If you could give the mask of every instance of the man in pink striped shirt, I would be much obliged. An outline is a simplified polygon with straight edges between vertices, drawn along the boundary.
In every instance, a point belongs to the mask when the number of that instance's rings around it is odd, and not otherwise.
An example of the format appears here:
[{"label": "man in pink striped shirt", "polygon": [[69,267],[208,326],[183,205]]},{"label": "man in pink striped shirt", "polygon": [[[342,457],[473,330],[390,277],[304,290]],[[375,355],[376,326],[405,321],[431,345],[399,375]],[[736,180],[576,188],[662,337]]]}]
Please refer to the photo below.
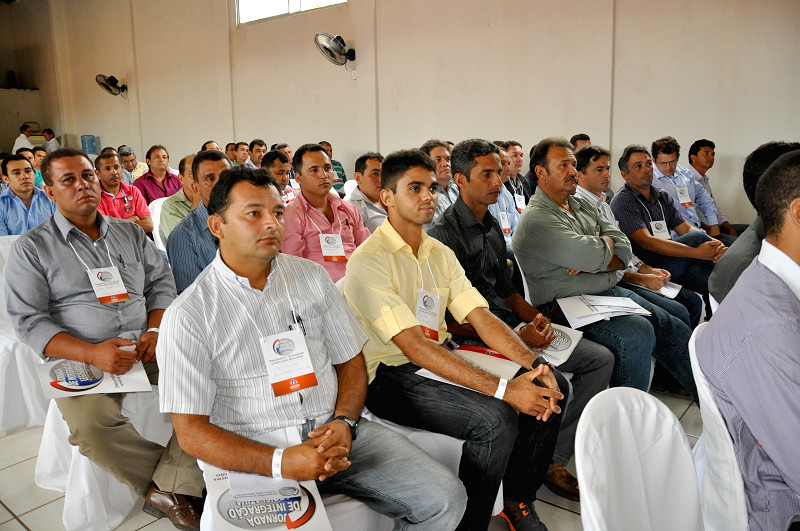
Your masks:
[{"label": "man in pink striped shirt", "polygon": [[370,236],[369,230],[365,227],[361,216],[355,207],[342,200],[335,194],[330,193],[335,176],[330,159],[323,147],[318,144],[306,144],[297,149],[293,157],[293,167],[296,179],[301,187],[301,192],[293,202],[287,206],[285,213],[285,237],[282,252],[309,259],[323,265],[335,283],[345,275],[346,263],[355,248]]}]

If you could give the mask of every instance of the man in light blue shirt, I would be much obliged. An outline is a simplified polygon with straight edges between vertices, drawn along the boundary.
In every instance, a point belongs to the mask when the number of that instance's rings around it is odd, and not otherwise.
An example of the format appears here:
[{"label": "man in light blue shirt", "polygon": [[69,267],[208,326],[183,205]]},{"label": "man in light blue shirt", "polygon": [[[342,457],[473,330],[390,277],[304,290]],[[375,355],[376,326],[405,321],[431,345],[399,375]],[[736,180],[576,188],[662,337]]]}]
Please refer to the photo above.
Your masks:
[{"label": "man in light blue shirt", "polygon": [[[654,179],[653,186],[661,189],[669,194],[684,219],[690,224],[697,228],[702,230],[702,225],[697,210],[701,211],[708,224],[708,235],[721,241],[727,246],[731,245],[736,239],[720,233],[718,222],[718,212],[713,199],[701,184],[695,180],[689,169],[677,164],[680,153],[680,146],[674,137],[668,136],[654,141],[651,147],[652,155],[655,166],[653,170]],[[676,239],[678,233],[673,233],[671,238]]]},{"label": "man in light blue shirt", "polygon": [[56,210],[55,204],[50,200],[44,192],[34,186],[35,176],[33,167],[26,157],[22,155],[12,155],[2,161],[2,179],[8,186],[0,195],[0,235],[21,235],[50,217]]},{"label": "man in light blue shirt", "polygon": [[211,150],[201,152],[196,155],[192,164],[192,173],[201,201],[173,230],[168,237],[166,248],[177,290],[179,294],[192,284],[197,277],[214,258],[217,251],[217,246],[207,224],[208,216],[207,206],[210,199],[211,192],[223,171],[231,167],[230,161],[224,154],[218,151]]},{"label": "man in light blue shirt", "polygon": [[[510,191],[504,186],[501,188],[497,203],[489,205],[489,211],[495,218],[501,226],[506,244],[507,258],[513,258],[513,252],[511,238],[515,229],[520,215],[515,203],[514,198]],[[495,142],[500,148],[501,170],[501,179],[504,185],[511,176],[511,159],[504,146]]]},{"label": "man in light blue shirt", "polygon": [[433,220],[428,224],[423,227],[426,231],[432,227],[448,207],[455,203],[460,194],[459,188],[454,183],[452,177],[450,148],[448,144],[441,140],[432,139],[425,142],[420,149],[433,160],[436,165],[435,177],[439,185],[438,192],[438,201]]}]

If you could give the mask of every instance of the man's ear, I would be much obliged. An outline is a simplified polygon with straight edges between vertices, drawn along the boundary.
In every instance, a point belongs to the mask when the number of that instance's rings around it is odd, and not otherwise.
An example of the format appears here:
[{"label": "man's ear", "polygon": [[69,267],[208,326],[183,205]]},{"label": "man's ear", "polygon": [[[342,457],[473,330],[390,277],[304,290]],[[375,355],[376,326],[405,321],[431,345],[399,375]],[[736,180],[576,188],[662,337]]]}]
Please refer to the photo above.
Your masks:
[{"label": "man's ear", "polygon": [[225,224],[223,218],[218,214],[213,214],[208,217],[207,224],[212,235],[221,241],[224,236],[224,228]]},{"label": "man's ear", "polygon": [[543,182],[543,179],[545,179],[547,175],[545,168],[539,165],[538,165],[534,167],[534,172],[537,178],[538,182]]},{"label": "man's ear", "polygon": [[394,194],[387,188],[382,188],[380,191],[380,198],[382,203],[387,207],[394,204]]},{"label": "man's ear", "polygon": [[790,223],[796,227],[800,228],[800,197],[796,197],[795,199],[791,201],[787,210],[787,219]]},{"label": "man's ear", "polygon": [[[43,187],[43,189],[49,199],[55,203],[57,201],[56,200],[53,194],[53,190],[52,186],[48,185],[45,183]],[[6,179],[5,175],[4,177],[3,176],[4,180]]]}]

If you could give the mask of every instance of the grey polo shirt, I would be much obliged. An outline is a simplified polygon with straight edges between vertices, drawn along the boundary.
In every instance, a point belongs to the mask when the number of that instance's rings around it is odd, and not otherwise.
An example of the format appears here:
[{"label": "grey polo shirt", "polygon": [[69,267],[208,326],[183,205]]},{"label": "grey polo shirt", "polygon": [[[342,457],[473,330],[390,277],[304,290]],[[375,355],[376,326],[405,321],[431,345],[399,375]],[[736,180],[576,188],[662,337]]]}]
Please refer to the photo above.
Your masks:
[{"label": "grey polo shirt", "polygon": [[[531,304],[538,306],[562,297],[604,292],[617,284],[617,272],[604,272],[612,256],[608,243],[600,236],[609,236],[614,243],[614,254],[627,264],[632,256],[630,243],[626,236],[593,205],[584,199],[573,196],[567,199],[574,215],[561,208],[538,186],[529,204],[522,214],[512,239],[513,250],[531,294]],[[567,268],[582,271],[577,275],[569,275]]]},{"label": "grey polo shirt", "polygon": [[[128,221],[97,215],[100,237],[94,242],[57,211],[52,217],[20,237],[15,244],[6,263],[4,278],[8,314],[18,337],[42,356],[45,347],[56,334],[64,332],[86,342],[97,343],[115,337],[137,337],[147,325],[148,313],[155,309],[165,309],[177,295],[170,268],[140,227]],[[114,304],[100,305],[92,287],[86,269],[81,260],[90,268],[117,266],[131,300]]]}]

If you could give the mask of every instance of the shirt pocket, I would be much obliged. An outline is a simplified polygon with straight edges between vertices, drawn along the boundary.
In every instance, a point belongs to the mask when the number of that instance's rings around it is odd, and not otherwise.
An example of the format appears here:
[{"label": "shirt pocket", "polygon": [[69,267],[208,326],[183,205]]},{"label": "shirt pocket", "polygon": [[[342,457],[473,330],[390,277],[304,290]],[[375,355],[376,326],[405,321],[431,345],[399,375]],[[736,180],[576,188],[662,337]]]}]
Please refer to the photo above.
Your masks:
[{"label": "shirt pocket", "polygon": [[141,262],[125,262],[124,266],[120,264],[119,271],[122,277],[126,290],[129,295],[143,296],[144,288],[144,278],[145,280],[144,268]]}]

